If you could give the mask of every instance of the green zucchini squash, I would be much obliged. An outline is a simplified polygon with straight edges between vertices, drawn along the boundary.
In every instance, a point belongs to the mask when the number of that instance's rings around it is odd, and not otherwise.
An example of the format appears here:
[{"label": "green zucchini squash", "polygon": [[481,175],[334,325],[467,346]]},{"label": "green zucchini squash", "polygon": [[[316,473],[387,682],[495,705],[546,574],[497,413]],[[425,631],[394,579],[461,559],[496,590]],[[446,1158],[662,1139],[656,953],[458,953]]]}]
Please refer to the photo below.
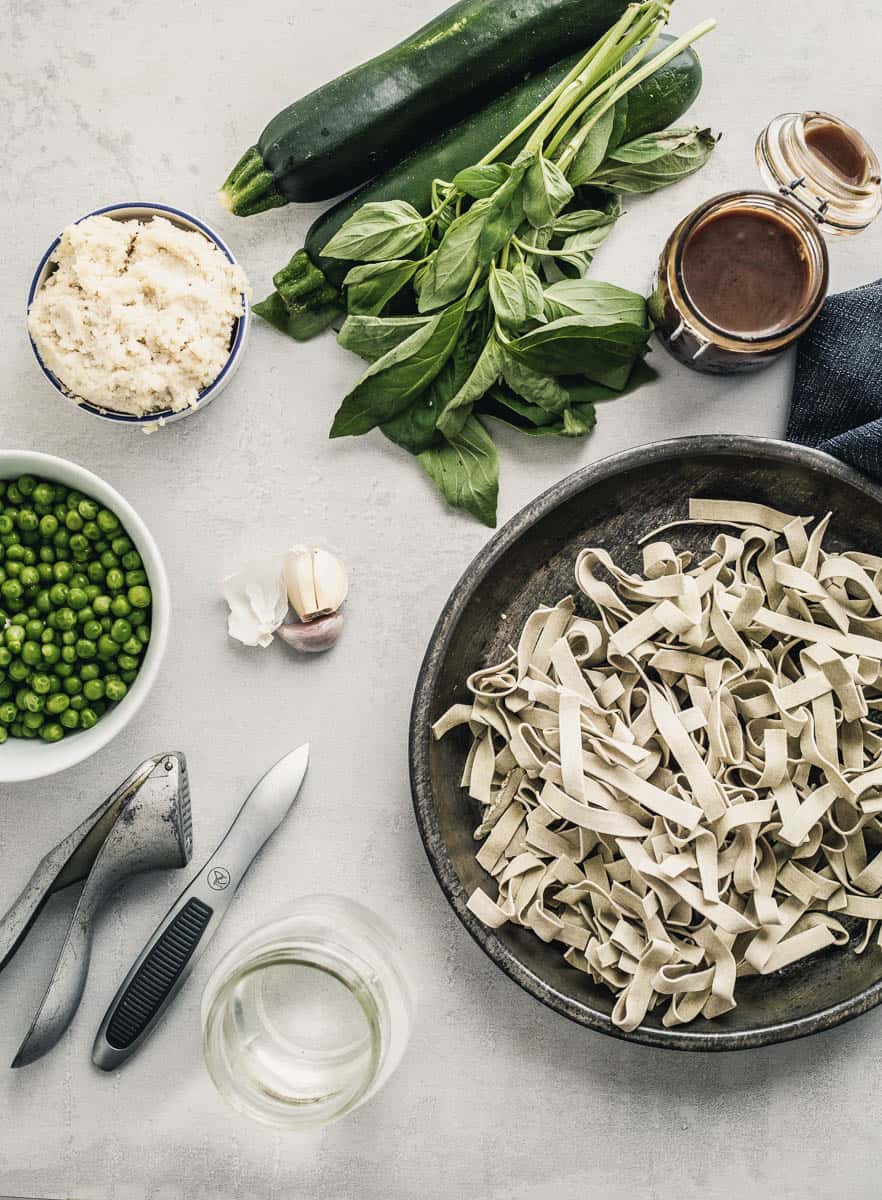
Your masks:
[{"label": "green zucchini squash", "polygon": [[[351,263],[323,257],[321,251],[338,229],[366,202],[405,199],[423,212],[430,204],[433,178],[450,179],[460,170],[476,162],[539,103],[579,59],[576,54],[523,83],[324,212],[313,223],[306,235],[305,245],[274,278],[276,292],[253,308],[259,315],[296,340],[307,340],[342,316],[346,308],[339,287]],[[622,143],[665,128],[679,119],[697,97],[702,79],[700,60],[691,47],[633,89],[627,96],[627,115],[621,139]],[[662,34],[650,57],[675,40],[669,34]],[[504,155],[510,162],[521,148],[521,141],[513,143]]]},{"label": "green zucchini squash", "polygon": [[322,201],[362,184],[523,79],[600,36],[625,11],[625,0],[460,0],[403,42],[296,101],[271,120],[257,142],[238,162],[222,187],[221,199],[231,211],[243,217],[295,201]]}]

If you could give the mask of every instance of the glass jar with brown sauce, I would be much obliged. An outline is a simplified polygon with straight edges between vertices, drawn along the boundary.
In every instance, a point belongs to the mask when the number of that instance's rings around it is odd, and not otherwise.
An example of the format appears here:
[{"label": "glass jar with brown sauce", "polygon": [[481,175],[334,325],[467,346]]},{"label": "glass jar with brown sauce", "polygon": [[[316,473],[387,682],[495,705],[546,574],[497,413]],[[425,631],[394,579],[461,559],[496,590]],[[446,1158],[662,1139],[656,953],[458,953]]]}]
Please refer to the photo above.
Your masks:
[{"label": "glass jar with brown sauce", "polygon": [[846,235],[864,230],[882,208],[879,161],[859,133],[829,114],[811,112],[776,117],[760,135],[755,152],[763,179],[777,190],[730,192],[707,201],[681,221],[662,250],[648,306],[660,341],[676,358],[698,371],[722,374],[759,369],[775,359],[809,327],[823,303],[828,288],[828,258],[823,235]]}]

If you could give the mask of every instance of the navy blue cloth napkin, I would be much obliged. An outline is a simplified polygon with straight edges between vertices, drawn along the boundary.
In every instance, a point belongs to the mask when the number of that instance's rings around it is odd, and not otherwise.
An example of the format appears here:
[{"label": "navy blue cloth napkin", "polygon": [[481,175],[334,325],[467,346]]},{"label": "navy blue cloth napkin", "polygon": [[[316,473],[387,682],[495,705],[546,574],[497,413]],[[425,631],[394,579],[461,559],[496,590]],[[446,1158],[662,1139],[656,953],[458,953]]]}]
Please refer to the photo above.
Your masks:
[{"label": "navy blue cloth napkin", "polygon": [[799,341],[787,439],[821,449],[882,482],[882,280],[828,298],[815,322]]}]

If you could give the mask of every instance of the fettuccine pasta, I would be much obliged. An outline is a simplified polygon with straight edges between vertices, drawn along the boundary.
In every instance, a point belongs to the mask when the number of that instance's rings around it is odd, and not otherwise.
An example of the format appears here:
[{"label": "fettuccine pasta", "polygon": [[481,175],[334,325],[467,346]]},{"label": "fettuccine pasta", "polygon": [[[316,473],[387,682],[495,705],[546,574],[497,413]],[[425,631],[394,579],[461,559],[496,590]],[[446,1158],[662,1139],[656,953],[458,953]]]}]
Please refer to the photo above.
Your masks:
[{"label": "fettuccine pasta", "polygon": [[577,558],[574,578],[592,613],[581,617],[571,596],[531,614],[506,659],[469,677],[470,703],[454,705],[433,727],[436,738],[467,724],[472,738],[461,784],[482,807],[477,860],[494,885],[473,891],[468,907],[494,929],[511,921],[560,946],[565,960],[614,992],[613,1022],[631,1032],[657,1007],[666,1027],[719,1016],[735,1007],[738,978],[775,971],[828,947],[845,945],[857,925],[859,951],[882,940],[882,683],[882,556],[826,552],[821,545],[830,520],[791,516],[759,504],[692,499],[689,524],[723,528],[702,560],[662,539],[644,545],[642,574],[628,574],[601,548],[584,549]]}]

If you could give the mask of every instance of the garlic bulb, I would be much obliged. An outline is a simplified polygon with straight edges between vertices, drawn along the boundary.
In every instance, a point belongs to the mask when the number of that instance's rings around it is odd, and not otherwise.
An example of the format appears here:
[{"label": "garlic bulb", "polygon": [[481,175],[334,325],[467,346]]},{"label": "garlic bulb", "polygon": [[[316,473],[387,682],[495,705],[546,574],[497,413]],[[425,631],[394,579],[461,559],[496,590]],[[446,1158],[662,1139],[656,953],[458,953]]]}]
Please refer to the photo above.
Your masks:
[{"label": "garlic bulb", "polygon": [[300,620],[307,623],[337,612],[345,600],[348,592],[348,579],[346,570],[342,563],[335,555],[321,548],[300,545],[291,548],[284,560],[284,578],[290,603]]},{"label": "garlic bulb", "polygon": [[331,648],[339,638],[343,625],[342,613],[336,612],[316,618],[308,622],[287,622],[278,627],[276,632],[289,647],[300,652],[311,653],[323,652]]}]

